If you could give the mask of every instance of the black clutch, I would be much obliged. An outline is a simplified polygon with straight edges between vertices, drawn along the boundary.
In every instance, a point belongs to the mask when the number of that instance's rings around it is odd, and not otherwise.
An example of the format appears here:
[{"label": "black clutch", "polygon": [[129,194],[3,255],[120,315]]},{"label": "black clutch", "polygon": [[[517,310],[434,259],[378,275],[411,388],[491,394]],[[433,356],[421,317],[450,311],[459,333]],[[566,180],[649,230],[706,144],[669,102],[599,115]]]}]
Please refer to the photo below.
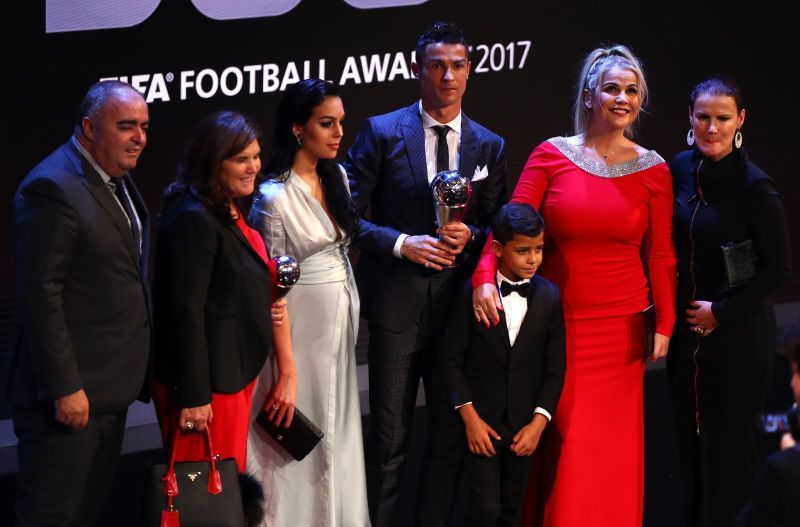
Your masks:
[{"label": "black clutch", "polygon": [[758,266],[758,261],[754,245],[752,240],[748,239],[737,243],[731,242],[721,245],[722,268],[720,290],[725,292],[750,282],[756,274]]},{"label": "black clutch", "polygon": [[654,353],[654,343],[656,319],[654,305],[651,305],[641,312],[643,319],[642,346],[643,350],[643,358],[646,360],[651,359]]},{"label": "black clutch", "polygon": [[257,423],[280,445],[297,461],[304,459],[323,437],[322,431],[302,413],[299,409],[295,408],[294,415],[291,426],[287,428],[275,425],[270,421],[266,410],[262,408],[257,417]]}]

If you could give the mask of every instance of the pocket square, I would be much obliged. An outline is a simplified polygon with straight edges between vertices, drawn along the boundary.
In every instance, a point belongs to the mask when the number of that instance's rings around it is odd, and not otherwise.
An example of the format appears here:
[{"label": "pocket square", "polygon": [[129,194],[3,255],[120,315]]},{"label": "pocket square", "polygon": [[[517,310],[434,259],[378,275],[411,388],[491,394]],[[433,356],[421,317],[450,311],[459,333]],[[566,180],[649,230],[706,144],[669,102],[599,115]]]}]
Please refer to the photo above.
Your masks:
[{"label": "pocket square", "polygon": [[483,167],[477,166],[474,173],[473,177],[471,179],[472,182],[480,181],[488,177],[488,166],[484,165]]}]

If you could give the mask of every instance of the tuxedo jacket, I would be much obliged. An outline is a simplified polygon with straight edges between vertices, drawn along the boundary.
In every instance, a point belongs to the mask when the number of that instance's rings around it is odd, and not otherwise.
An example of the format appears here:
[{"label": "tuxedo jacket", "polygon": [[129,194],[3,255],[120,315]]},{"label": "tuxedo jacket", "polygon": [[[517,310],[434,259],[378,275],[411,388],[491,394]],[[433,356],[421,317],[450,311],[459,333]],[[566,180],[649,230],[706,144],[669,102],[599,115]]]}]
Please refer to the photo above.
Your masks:
[{"label": "tuxedo jacket", "polygon": [[[506,184],[505,147],[503,139],[462,114],[459,171],[472,179],[472,193],[462,221],[472,229],[474,239],[467,247],[456,272],[437,273],[393,255],[394,245],[399,234],[436,236],[437,225],[433,200],[427,174],[424,131],[418,101],[411,106],[368,119],[350,150],[344,165],[348,173],[352,197],[362,217],[356,239],[360,252],[356,273],[362,304],[362,312],[371,323],[392,331],[403,331],[416,322],[426,298],[429,281],[457,283],[473,270],[495,212],[506,200]],[[433,312],[444,312],[435,305]]]},{"label": "tuxedo jacket", "polygon": [[235,224],[221,221],[188,193],[170,204],[162,214],[157,241],[154,292],[154,311],[156,336],[155,373],[158,381],[173,389],[177,408],[197,407],[211,402],[211,393],[235,393],[246,387],[259,373],[271,349],[271,281],[268,267]]},{"label": "tuxedo jacket", "polygon": [[9,396],[13,404],[27,408],[34,408],[81,389],[87,392],[91,413],[108,413],[126,409],[135,399],[148,400],[150,387],[149,364],[151,341],[149,298],[146,271],[149,220],[145,204],[129,175],[122,176],[142,224],[142,255],[134,240],[126,215],[101,177],[70,140],[37,165],[21,183],[14,197],[14,248],[19,324],[10,373]]},{"label": "tuxedo jacket", "polygon": [[763,462],[759,470],[752,498],[737,519],[736,527],[788,527],[800,524],[800,446],[794,447],[771,455]]},{"label": "tuxedo jacket", "polygon": [[469,279],[457,298],[440,341],[443,373],[450,402],[455,407],[471,401],[479,416],[496,430],[509,428],[512,435],[533,418],[535,407],[541,407],[553,416],[563,386],[565,371],[565,327],[558,286],[543,278],[534,275],[528,301],[528,308],[512,347],[510,343],[504,311],[498,326],[487,328],[475,320],[472,301],[472,289]]}]

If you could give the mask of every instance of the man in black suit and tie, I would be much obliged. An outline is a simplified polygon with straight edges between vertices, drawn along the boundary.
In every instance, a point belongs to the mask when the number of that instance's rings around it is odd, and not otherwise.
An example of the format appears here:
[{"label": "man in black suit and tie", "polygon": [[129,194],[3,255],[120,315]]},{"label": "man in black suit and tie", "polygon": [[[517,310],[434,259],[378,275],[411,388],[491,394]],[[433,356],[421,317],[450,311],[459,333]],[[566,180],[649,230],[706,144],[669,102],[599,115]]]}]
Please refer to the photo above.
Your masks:
[{"label": "man in black suit and tie", "polygon": [[555,410],[563,386],[565,369],[565,334],[563,313],[557,285],[534,275],[542,260],[544,241],[543,220],[531,205],[511,202],[501,208],[493,224],[493,250],[498,259],[497,285],[502,295],[503,308],[498,326],[486,327],[473,312],[471,283],[467,280],[461,296],[457,299],[440,342],[444,374],[451,404],[458,410],[465,426],[457,426],[462,437],[461,448],[468,447],[467,474],[469,493],[465,526],[517,526],[530,470],[530,456],[535,451],[544,428]]},{"label": "man in black suit and tie", "polygon": [[145,268],[148,238],[147,209],[128,172],[134,168],[147,140],[148,110],[145,101],[133,87],[115,80],[93,84],[81,104],[73,136],[32,170],[21,183],[14,197],[14,248],[19,325],[10,374],[9,391],[18,446],[19,471],[17,481],[15,526],[88,526],[96,524],[111,487],[123,437],[127,408],[136,399],[149,400],[150,314]]},{"label": "man in black suit and tie", "polygon": [[[438,432],[449,409],[435,365],[435,343],[459,283],[472,272],[485,239],[485,231],[498,207],[505,201],[505,147],[503,139],[468,118],[460,109],[470,70],[468,46],[459,27],[448,23],[434,23],[419,37],[412,71],[420,82],[421,99],[408,107],[368,119],[349,152],[346,164],[353,198],[362,216],[357,240],[361,251],[356,272],[362,303],[362,312],[369,322],[369,368],[371,424],[366,445],[367,486],[371,520],[376,527],[388,525],[392,522],[408,445],[410,427],[420,378],[424,381],[428,421],[428,437],[417,507],[420,520],[427,525],[442,525],[447,521],[457,481],[460,457],[452,455],[451,440]],[[462,221],[437,229],[430,183],[439,171],[456,169],[472,180],[472,194]],[[372,217],[362,218],[368,207]]]}]

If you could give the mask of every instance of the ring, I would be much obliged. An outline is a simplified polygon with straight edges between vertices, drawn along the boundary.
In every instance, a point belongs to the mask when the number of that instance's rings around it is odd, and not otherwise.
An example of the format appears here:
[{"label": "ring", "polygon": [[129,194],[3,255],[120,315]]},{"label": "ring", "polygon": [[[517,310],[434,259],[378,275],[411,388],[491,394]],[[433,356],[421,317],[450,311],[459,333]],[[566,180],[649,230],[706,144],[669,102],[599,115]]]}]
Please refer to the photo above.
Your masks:
[{"label": "ring", "polygon": [[702,334],[704,330],[700,327],[699,326],[694,328],[694,331],[699,334]]},{"label": "ring", "polygon": [[187,420],[184,425],[184,429],[187,430],[191,430],[194,428],[194,424],[193,421],[189,420]]},{"label": "ring", "polygon": [[272,406],[273,409],[277,410],[281,407],[275,403],[273,403]]},{"label": "ring", "polygon": [[430,264],[429,260],[428,262],[427,260],[424,265],[425,268],[429,268]]},{"label": "ring", "polygon": [[479,306],[474,306],[474,310],[476,311],[480,311],[483,309]]}]

